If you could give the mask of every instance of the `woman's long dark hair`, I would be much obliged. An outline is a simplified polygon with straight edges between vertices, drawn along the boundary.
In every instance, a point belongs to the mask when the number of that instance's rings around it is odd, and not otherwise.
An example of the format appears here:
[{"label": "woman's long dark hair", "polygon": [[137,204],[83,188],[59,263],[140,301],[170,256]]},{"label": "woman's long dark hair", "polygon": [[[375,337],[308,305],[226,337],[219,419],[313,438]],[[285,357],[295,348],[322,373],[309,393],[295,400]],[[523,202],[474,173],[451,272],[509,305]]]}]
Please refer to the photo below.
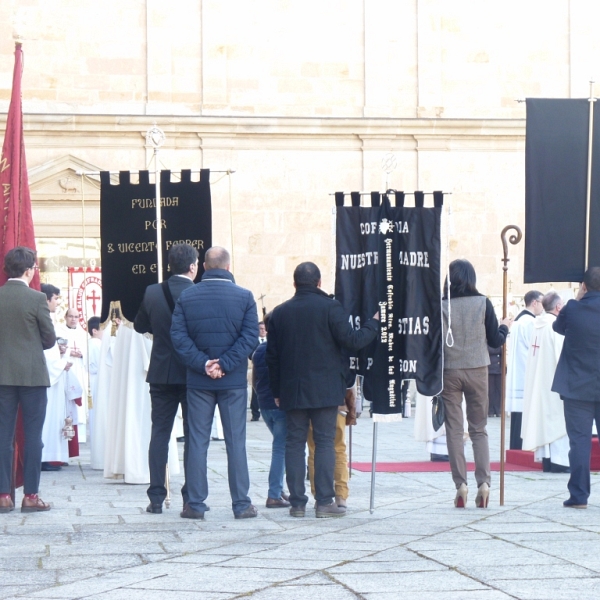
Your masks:
[{"label": "woman's long dark hair", "polygon": [[[450,263],[449,267],[450,283],[450,297],[456,297],[473,296],[480,295],[476,287],[476,274],[473,266],[467,259],[456,259]],[[444,286],[444,298],[447,299],[448,295],[448,281],[447,277]]]}]

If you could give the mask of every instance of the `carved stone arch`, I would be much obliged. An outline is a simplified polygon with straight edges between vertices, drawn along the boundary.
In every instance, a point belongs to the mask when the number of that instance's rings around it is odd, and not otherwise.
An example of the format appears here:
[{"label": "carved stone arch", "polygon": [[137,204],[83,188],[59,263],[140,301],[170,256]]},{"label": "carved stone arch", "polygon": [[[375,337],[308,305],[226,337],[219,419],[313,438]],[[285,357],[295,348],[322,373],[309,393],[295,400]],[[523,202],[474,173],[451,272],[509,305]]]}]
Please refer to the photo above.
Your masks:
[{"label": "carved stone arch", "polygon": [[[100,179],[98,175],[80,176],[77,172],[98,172],[103,168],[68,154],[33,167],[28,170],[32,208],[36,237],[64,237],[71,238],[83,236],[82,211],[82,184],[86,237],[100,237],[99,222]],[[113,175],[114,182],[118,183],[118,175]]]}]

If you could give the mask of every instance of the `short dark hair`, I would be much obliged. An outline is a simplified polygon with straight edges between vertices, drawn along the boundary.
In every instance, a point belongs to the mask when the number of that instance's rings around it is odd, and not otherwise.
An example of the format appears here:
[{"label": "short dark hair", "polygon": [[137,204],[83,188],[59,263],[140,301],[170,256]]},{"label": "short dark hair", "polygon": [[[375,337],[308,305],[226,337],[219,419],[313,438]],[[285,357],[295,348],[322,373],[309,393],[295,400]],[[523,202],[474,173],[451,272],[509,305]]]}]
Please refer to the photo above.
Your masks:
[{"label": "short dark hair", "polygon": [[170,248],[168,256],[168,261],[171,273],[176,275],[189,272],[190,266],[195,263],[199,255],[197,250],[190,245],[185,243],[183,244],[175,244]]},{"label": "short dark hair", "polygon": [[297,266],[293,273],[293,277],[296,287],[303,286],[311,286],[316,287],[321,279],[321,274],[317,265],[311,262],[303,262]]},{"label": "short dark hair", "polygon": [[50,301],[54,295],[59,296],[60,294],[60,289],[52,284],[44,283],[42,284],[41,285],[41,292],[45,294],[47,298],[48,301]]},{"label": "short dark hair", "polygon": [[541,299],[539,298],[544,296],[543,295],[540,291],[534,290],[530,290],[532,291],[527,292],[524,297],[525,306],[529,306],[535,301]]},{"label": "short dark hair", "polygon": [[[450,297],[460,297],[478,295],[479,293],[476,287],[476,272],[471,262],[465,259],[456,259],[450,263],[449,267],[450,287]],[[448,298],[448,278],[446,278],[444,289],[444,296]]]},{"label": "short dark hair", "polygon": [[217,269],[225,269],[230,266],[231,260],[229,252],[224,248],[217,246],[213,246],[206,251],[204,261],[206,270]]},{"label": "short dark hair", "polygon": [[545,312],[550,312],[556,308],[559,302],[563,301],[561,297],[556,291],[550,291],[543,297],[542,302],[543,308]]},{"label": "short dark hair", "polygon": [[262,322],[265,327],[265,329],[268,333],[268,324],[270,320],[272,313],[272,311],[271,311],[264,315],[263,320]]},{"label": "short dark hair", "polygon": [[600,291],[600,267],[591,267],[587,269],[584,275],[583,284],[584,282],[588,291]]},{"label": "short dark hair", "polygon": [[100,331],[101,319],[97,316],[93,316],[87,321],[88,332],[91,337],[93,330],[96,330]]},{"label": "short dark hair", "polygon": [[36,265],[37,255],[35,251],[25,246],[17,246],[7,252],[4,259],[4,270],[9,278],[21,278],[27,270],[32,268]]}]

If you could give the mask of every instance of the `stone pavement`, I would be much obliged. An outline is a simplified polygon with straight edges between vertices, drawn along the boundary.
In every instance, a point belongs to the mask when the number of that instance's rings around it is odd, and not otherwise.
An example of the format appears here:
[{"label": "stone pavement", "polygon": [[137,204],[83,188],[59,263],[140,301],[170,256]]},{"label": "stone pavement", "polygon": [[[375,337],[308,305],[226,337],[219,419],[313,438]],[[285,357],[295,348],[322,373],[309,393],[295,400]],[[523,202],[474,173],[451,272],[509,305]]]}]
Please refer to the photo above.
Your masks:
[{"label": "stone pavement", "polygon": [[[474,507],[475,485],[472,481],[467,510],[453,509],[454,490],[449,473],[377,473],[375,513],[369,514],[370,473],[353,472],[348,515],[340,519],[315,519],[312,508],[304,519],[291,518],[285,509],[264,509],[270,451],[269,433],[263,421],[248,423],[248,449],[252,484],[251,495],[260,512],[258,519],[235,521],[230,510],[224,443],[212,442],[210,452],[210,509],[203,523],[179,518],[181,477],[173,477],[175,496],[172,508],[161,515],[145,514],[146,488],[103,479],[101,473],[90,469],[86,447],[80,461],[56,473],[42,473],[41,497],[54,505],[49,513],[22,515],[18,510],[0,517],[0,598],[126,600],[163,600],[167,597],[208,600],[239,598],[271,600],[304,598],[334,600],[448,599],[491,600],[514,598],[533,600],[595,599],[600,595],[600,560],[596,554],[600,540],[600,487],[593,493],[589,510],[564,509],[561,504],[566,495],[566,475],[520,472],[506,474],[505,507],[499,507],[498,474],[494,473],[490,509],[482,510]],[[379,461],[427,459],[424,446],[412,440],[413,419],[379,426]],[[354,461],[370,461],[372,422],[363,416],[354,430]],[[498,456],[499,419],[492,419],[489,426],[493,458]]]}]

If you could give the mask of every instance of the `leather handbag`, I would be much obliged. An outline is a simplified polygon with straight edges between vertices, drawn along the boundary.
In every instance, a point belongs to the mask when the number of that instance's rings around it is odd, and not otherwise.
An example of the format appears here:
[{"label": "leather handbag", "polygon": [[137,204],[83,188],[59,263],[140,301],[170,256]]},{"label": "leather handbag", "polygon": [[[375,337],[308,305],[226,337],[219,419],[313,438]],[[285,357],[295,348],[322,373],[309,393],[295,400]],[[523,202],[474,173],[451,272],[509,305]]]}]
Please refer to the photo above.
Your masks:
[{"label": "leather handbag", "polygon": [[443,399],[441,396],[434,396],[432,399],[432,424],[435,431],[438,431],[444,423],[445,417],[445,407]]}]

